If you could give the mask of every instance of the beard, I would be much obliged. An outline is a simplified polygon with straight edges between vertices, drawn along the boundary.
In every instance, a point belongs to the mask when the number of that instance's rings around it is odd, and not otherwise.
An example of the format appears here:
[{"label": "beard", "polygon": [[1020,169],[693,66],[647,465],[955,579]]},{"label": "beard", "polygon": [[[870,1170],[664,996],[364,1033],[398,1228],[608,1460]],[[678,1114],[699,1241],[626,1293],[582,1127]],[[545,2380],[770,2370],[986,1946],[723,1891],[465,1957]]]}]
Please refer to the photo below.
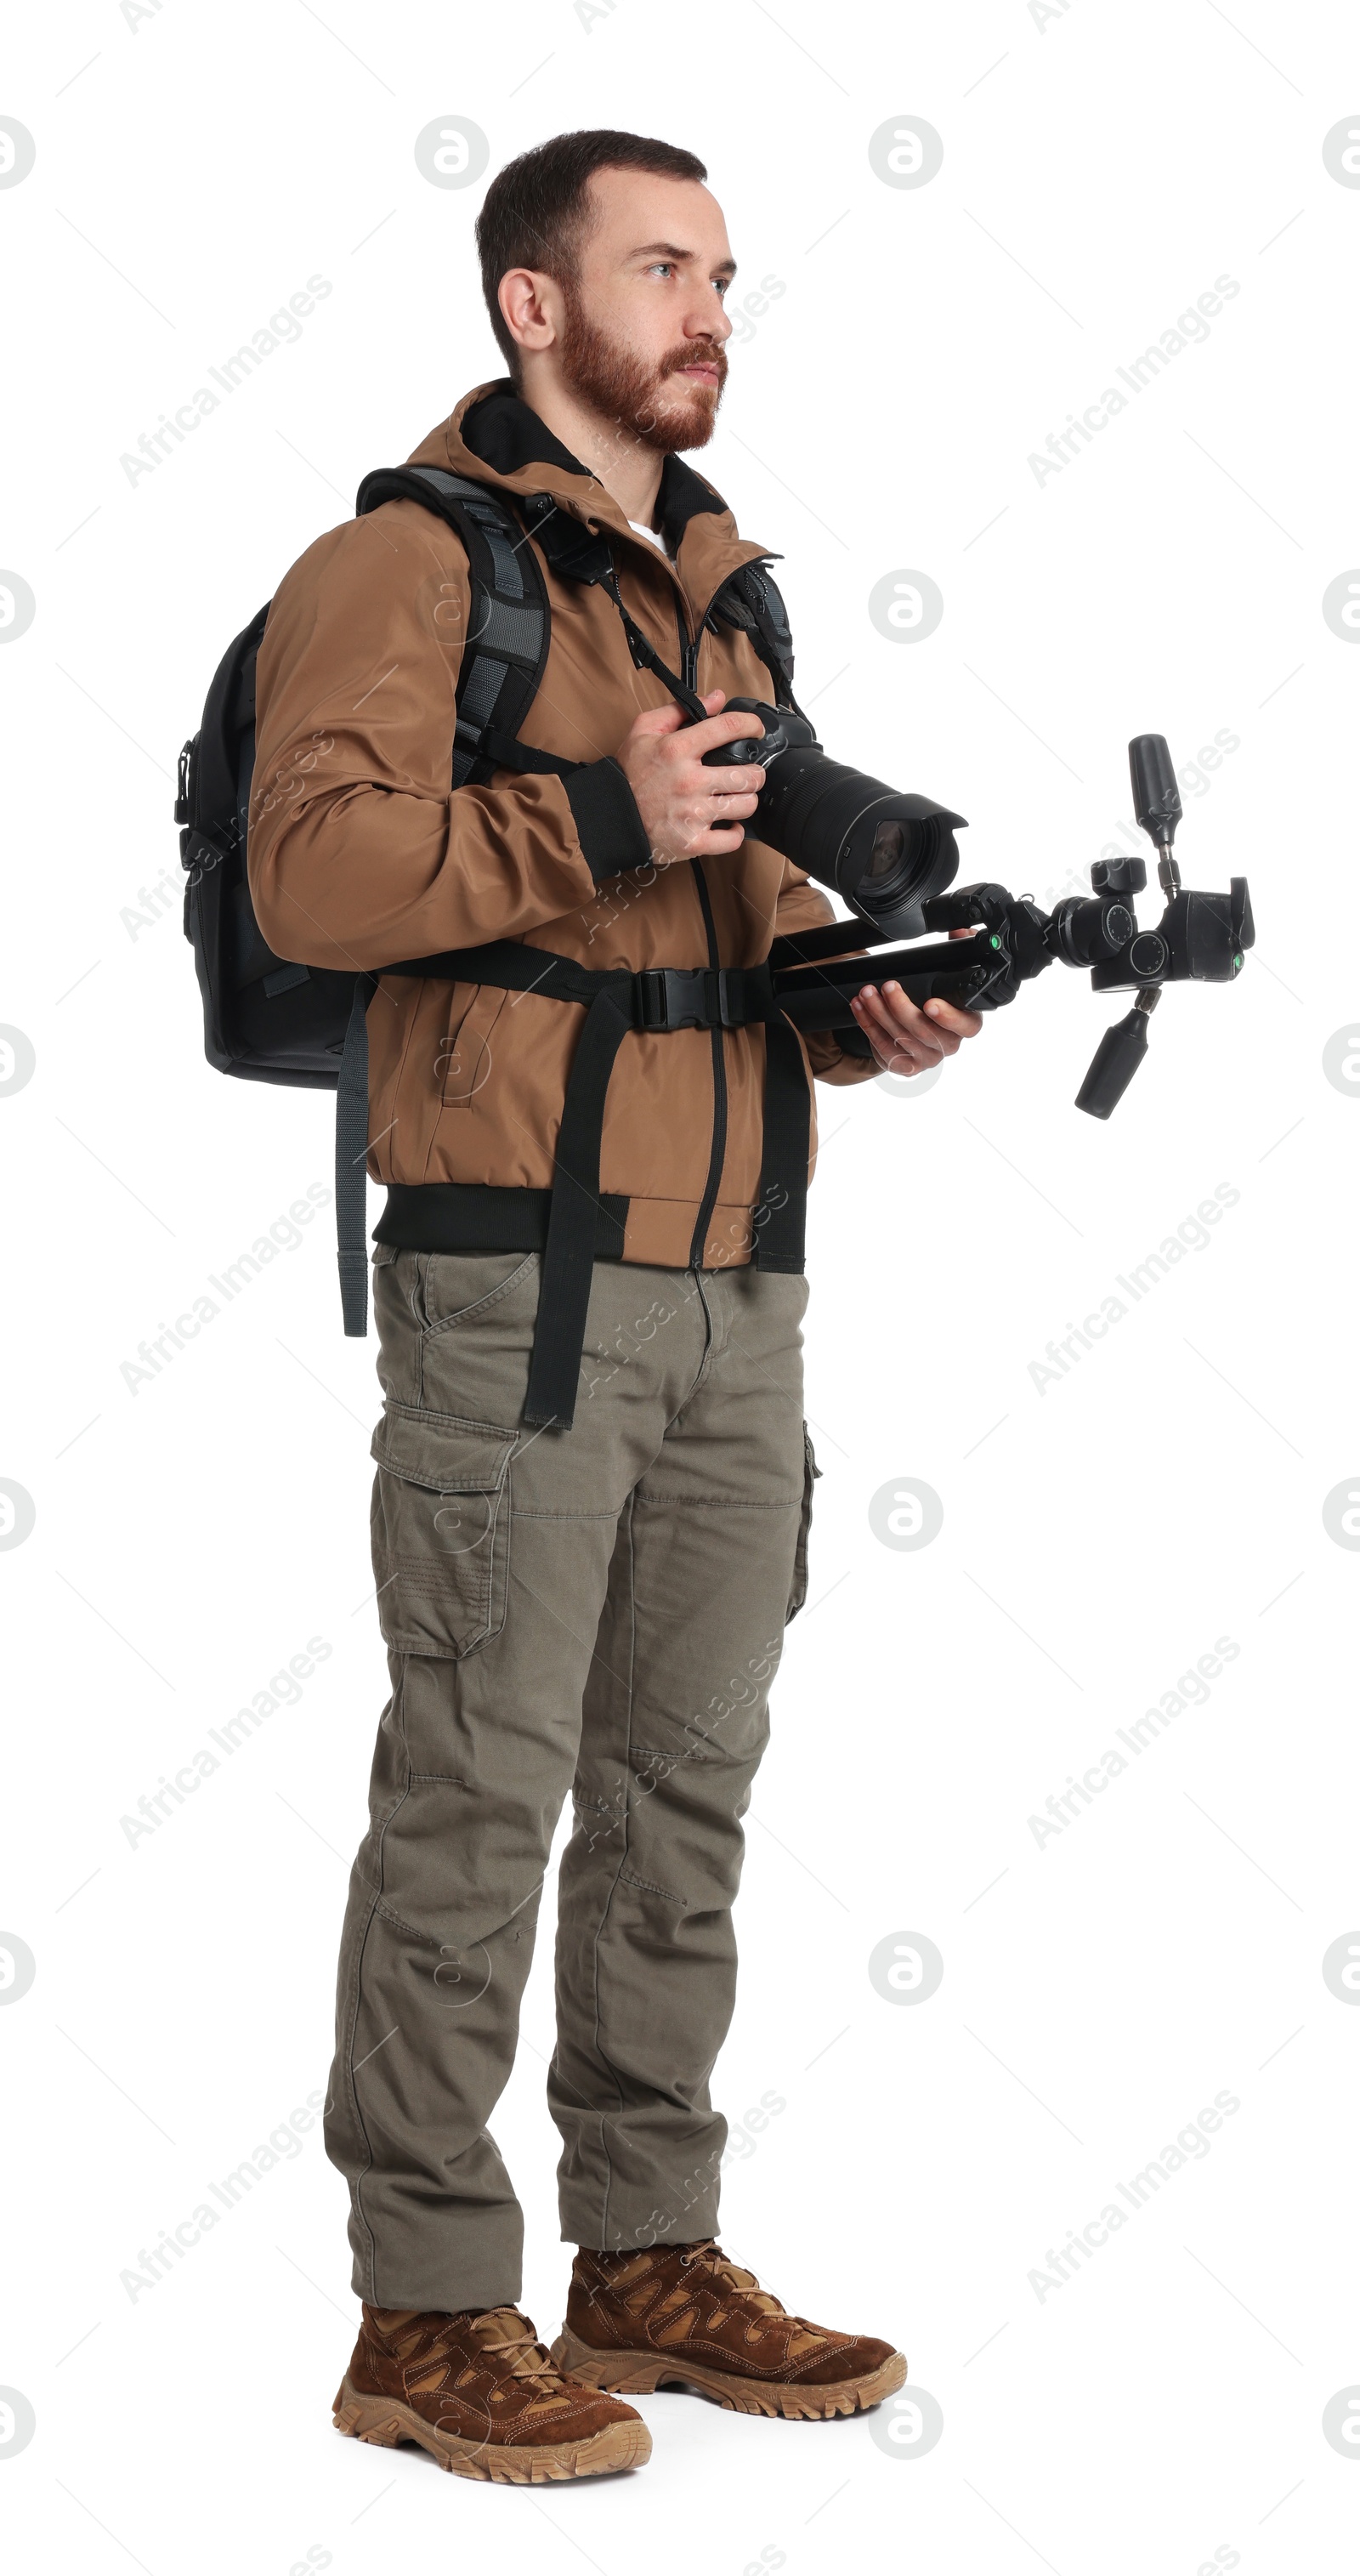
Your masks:
[{"label": "beard", "polygon": [[[701,448],[710,441],[727,375],[727,359],[719,343],[698,339],[682,345],[654,366],[611,338],[585,314],[573,284],[563,282],[566,322],[560,346],[563,375],[572,392],[615,424],[616,433],[662,455]],[[708,390],[682,380],[681,370],[698,362],[712,365],[717,371],[717,385]]]}]

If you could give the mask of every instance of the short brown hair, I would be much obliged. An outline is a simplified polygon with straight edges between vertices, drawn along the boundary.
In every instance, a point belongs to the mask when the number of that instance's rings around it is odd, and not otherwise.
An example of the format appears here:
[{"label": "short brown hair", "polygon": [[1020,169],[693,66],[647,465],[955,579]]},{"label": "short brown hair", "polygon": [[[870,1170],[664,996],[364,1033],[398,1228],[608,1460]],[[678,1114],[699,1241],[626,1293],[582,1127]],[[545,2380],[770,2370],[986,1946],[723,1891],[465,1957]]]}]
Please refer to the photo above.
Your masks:
[{"label": "short brown hair", "polygon": [[523,267],[546,272],[562,283],[574,283],[580,248],[589,215],[587,183],[596,170],[626,168],[685,180],[704,181],[708,171],[697,155],[659,140],[613,130],[579,130],[555,137],[516,158],[497,175],[488,190],[475,229],[484,293],[492,328],[515,383],[519,382],[521,353],[507,327],[498,303],[498,287],[507,270]]}]

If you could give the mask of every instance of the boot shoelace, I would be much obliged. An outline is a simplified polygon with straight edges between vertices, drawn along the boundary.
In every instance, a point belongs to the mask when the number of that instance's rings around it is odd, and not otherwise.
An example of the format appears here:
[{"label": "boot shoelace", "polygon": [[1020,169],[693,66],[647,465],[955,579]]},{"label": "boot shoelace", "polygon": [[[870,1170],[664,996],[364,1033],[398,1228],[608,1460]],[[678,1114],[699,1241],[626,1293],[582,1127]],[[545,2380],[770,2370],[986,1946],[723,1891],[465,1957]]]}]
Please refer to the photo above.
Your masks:
[{"label": "boot shoelace", "polygon": [[723,2254],[714,2242],[709,2241],[685,2251],[680,2257],[682,2269],[700,2264],[717,2279],[746,2296],[762,2315],[789,2319],[793,2324],[806,2325],[806,2320],[790,2317],[789,2313],[774,2295],[761,2289],[756,2276]]},{"label": "boot shoelace", "polygon": [[[464,2313],[439,2320],[424,2354],[412,2354],[422,2368],[438,2360],[450,2359],[464,2334],[490,2359],[496,2359],[514,2378],[536,2380],[546,2391],[559,2389],[563,2377],[546,2349],[538,2342],[527,2319],[512,2307],[503,2307],[473,2316]],[[478,2329],[493,2323],[498,2326],[513,2324],[517,2331],[484,2335]]]},{"label": "boot shoelace", "polygon": [[497,2320],[513,2319],[520,2331],[510,2336],[497,2337],[488,2343],[477,2333],[477,2328],[489,2320],[485,2317],[475,2320],[473,2331],[479,2344],[502,2361],[512,2376],[536,2381],[545,2388],[555,2389],[560,2387],[563,2375],[552,2361],[549,2351],[538,2342],[528,2321],[514,2309],[502,2308],[488,2313]]}]

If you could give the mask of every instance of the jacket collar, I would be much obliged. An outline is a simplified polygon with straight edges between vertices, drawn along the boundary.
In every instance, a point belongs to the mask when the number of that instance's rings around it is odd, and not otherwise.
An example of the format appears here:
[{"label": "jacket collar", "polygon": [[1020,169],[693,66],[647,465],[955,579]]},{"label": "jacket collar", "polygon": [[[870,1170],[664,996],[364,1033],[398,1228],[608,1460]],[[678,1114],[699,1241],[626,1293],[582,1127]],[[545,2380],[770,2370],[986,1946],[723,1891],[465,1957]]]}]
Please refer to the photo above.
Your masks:
[{"label": "jacket collar", "polygon": [[[621,506],[593,473],[578,461],[505,378],[472,389],[407,462],[436,464],[523,496],[545,492],[583,523],[621,540],[660,566],[662,557],[633,531]],[[666,567],[684,595],[696,630],[719,587],[742,563],[776,560],[769,549],[738,537],[734,515],[713,487],[675,454],[663,460],[658,517],[675,565]]]}]

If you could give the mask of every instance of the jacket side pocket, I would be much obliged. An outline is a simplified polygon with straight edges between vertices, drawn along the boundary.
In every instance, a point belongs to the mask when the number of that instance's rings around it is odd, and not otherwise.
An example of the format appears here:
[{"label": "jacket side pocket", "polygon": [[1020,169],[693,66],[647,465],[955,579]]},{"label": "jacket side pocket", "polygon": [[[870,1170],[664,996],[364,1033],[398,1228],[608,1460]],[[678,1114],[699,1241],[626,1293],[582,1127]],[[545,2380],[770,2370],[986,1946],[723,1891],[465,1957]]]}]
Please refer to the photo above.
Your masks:
[{"label": "jacket side pocket", "polygon": [[457,1025],[443,1039],[436,1061],[436,1072],[441,1078],[441,1106],[469,1108],[475,1096],[489,1077],[491,1061],[490,1047],[491,1033],[509,998],[505,988],[483,985],[473,988],[470,1001]]},{"label": "jacket side pocket", "polygon": [[519,1434],[501,1427],[388,1402],[370,1448],[377,1467],[370,1520],[380,1626],[386,1642],[397,1651],[421,1656],[462,1657],[475,1651],[504,1628],[508,1593],[510,1526],[510,1461]]}]

